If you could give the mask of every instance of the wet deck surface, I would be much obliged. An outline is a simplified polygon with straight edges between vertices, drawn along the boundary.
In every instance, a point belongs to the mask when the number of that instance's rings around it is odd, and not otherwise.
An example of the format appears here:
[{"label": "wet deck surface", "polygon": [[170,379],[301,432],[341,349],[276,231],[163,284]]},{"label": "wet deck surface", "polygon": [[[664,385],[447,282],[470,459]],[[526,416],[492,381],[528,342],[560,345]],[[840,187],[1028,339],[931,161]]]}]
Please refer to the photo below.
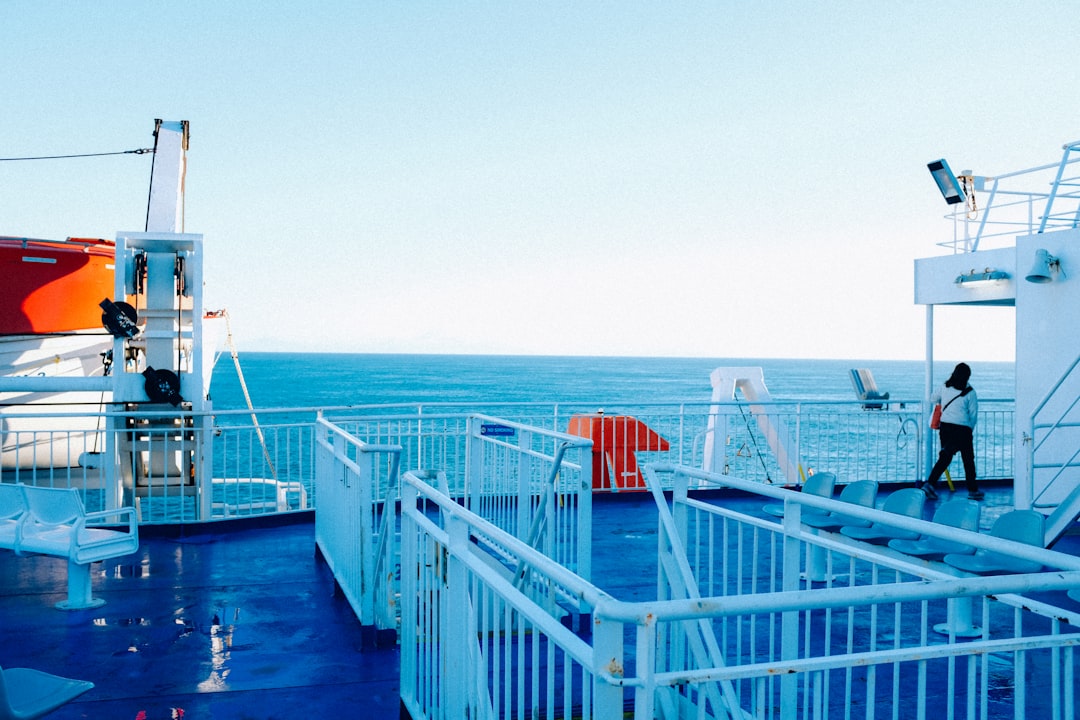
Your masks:
[{"label": "wet deck surface", "polygon": [[[225,528],[168,538],[146,531],[137,554],[93,565],[94,595],[107,601],[101,608],[65,612],[52,607],[66,596],[66,562],[51,557],[16,557],[9,551],[0,551],[0,666],[33,668],[95,682],[95,688],[48,716],[52,720],[83,718],[135,720],[181,717],[191,720],[338,717],[399,718],[397,646],[376,647],[336,589],[328,568],[315,555],[314,528],[309,515],[307,521],[272,527]],[[636,494],[596,499],[594,515],[594,580],[617,598],[630,601],[656,597],[656,513],[650,495]],[[1008,497],[989,493],[982,524],[1006,508]],[[757,513],[761,499],[738,496],[724,501]]]},{"label": "wet deck surface", "polygon": [[95,682],[95,688],[48,717],[53,718],[156,719],[182,716],[189,719],[222,718],[399,717],[397,648],[365,649],[359,624],[344,598],[336,596],[328,567],[314,556],[314,524],[307,522],[288,526],[191,535],[175,538],[143,537],[137,554],[94,565],[94,595],[107,601],[102,608],[61,612],[52,606],[66,596],[66,562],[46,557],[19,557],[0,551],[0,666],[23,666]]}]

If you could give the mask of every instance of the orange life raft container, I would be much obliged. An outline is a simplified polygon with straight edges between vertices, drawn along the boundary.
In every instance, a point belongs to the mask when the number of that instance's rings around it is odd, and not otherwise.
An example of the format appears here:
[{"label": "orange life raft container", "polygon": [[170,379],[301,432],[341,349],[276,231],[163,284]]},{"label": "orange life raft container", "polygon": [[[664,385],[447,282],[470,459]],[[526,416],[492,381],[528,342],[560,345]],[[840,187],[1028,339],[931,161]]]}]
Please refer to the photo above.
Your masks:
[{"label": "orange life raft container", "polygon": [[635,456],[636,451],[667,451],[670,447],[668,441],[634,416],[591,414],[570,416],[567,433],[593,439],[592,482],[594,491],[646,491],[646,485]]}]

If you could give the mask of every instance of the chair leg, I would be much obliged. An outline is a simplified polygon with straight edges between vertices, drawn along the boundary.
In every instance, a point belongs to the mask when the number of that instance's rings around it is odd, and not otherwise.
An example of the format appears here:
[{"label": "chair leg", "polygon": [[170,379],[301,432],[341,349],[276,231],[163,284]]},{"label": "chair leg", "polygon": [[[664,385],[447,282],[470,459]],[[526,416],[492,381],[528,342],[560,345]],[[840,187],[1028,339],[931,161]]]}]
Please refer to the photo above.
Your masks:
[{"label": "chair leg", "polygon": [[66,600],[56,604],[57,609],[68,610],[86,609],[98,607],[105,604],[105,600],[92,598],[92,592],[90,570],[90,564],[79,564],[69,560],[68,565],[68,594]]},{"label": "chair leg", "polygon": [[836,575],[829,575],[828,570],[828,561],[829,551],[818,545],[813,545],[810,549],[810,553],[806,571],[803,576],[802,579],[808,582],[816,582],[821,583],[836,579]]},{"label": "chair leg", "polygon": [[977,637],[982,635],[982,629],[974,625],[972,620],[974,599],[970,597],[948,599],[948,622],[934,625],[935,632],[947,635],[951,634],[957,637]]}]

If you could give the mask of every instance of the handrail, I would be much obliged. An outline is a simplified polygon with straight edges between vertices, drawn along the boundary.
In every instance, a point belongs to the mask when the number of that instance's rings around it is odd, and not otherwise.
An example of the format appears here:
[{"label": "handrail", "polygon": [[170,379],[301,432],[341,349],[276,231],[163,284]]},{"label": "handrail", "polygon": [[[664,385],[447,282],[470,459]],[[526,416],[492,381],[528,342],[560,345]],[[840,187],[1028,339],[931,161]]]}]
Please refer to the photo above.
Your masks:
[{"label": "handrail", "polygon": [[[763,701],[780,710],[779,717],[800,717],[808,701],[820,702],[820,688],[808,688],[822,672],[834,669],[909,667],[920,673],[926,661],[985,657],[990,653],[1018,653],[1010,671],[1023,681],[1024,658],[1034,651],[1073,653],[1080,636],[1057,628],[1013,629],[1007,617],[999,621],[984,609],[986,629],[970,640],[926,641],[933,614],[951,613],[954,602],[978,599],[1024,608],[1060,623],[1078,623],[1080,616],[1029,596],[1034,592],[1071,590],[1080,586],[1080,560],[1036,547],[875,509],[843,504],[843,513],[1040,561],[1053,571],[981,577],[800,528],[795,513],[780,524],[677,491],[670,516],[653,473],[668,471],[808,507],[836,510],[841,502],[670,464],[649,463],[645,472],[661,513],[661,541],[686,542],[687,515],[712,513],[756,529],[759,521],[783,541],[761,543],[767,554],[775,546],[797,558],[816,545],[874,565],[870,582],[802,589],[798,582],[744,588],[738,571],[703,596],[691,584],[710,563],[728,564],[729,541],[741,548],[743,533],[715,538],[705,520],[697,528],[697,540],[709,543],[708,558],[690,558],[704,566],[682,568],[681,545],[659,561],[674,585],[666,599],[642,602],[621,601],[409,472],[402,476],[403,545],[410,565],[403,573],[402,609],[419,621],[402,625],[402,698],[418,718],[433,700],[456,716],[492,717],[503,713],[513,689],[532,680],[534,713],[572,702],[563,682],[543,700],[541,670],[530,664],[525,646],[556,648],[532,663],[577,665],[572,673],[586,699],[582,717],[604,718],[674,716],[712,709],[718,717],[750,717],[749,708]],[[870,620],[870,641],[810,651],[811,611],[864,608],[876,619],[879,606],[894,607],[894,620]],[[538,582],[572,600],[569,612],[591,613],[591,633],[579,636],[510,579],[506,566],[486,559],[484,546],[497,546],[537,572]],[[899,627],[901,604],[922,604],[923,635],[887,644],[879,634]],[[1057,702],[1072,703],[1071,666],[1043,680]],[[942,697],[921,687],[911,698],[893,698],[894,715],[907,702],[923,713]],[[410,688],[414,668],[435,667],[446,670]],[[986,701],[985,684],[963,690],[967,702]],[[1035,686],[1030,679],[1017,690],[1013,707],[1024,709],[1025,689]],[[730,641],[718,621],[731,617],[738,640]],[[765,629],[743,641],[741,631],[757,622]],[[851,676],[835,685],[851,701]],[[780,557],[765,562],[782,562],[795,578],[801,568]],[[710,631],[722,640],[715,653],[707,645]],[[721,697],[713,688],[738,685]],[[879,582],[877,568],[898,570],[887,574]],[[857,623],[836,615],[851,630]],[[755,648],[742,653],[732,642]],[[512,662],[510,652],[519,653],[520,666]],[[770,646],[757,654],[757,642]]]},{"label": "handrail", "polygon": [[1080,570],[1080,558],[1035,546],[1022,545],[1010,540],[1005,540],[987,534],[956,528],[931,521],[849,503],[838,505],[838,499],[821,497],[772,485],[765,485],[731,476],[720,476],[700,470],[667,463],[651,463],[645,467],[657,473],[679,473],[715,487],[727,487],[780,500],[794,502],[823,511],[834,511],[840,509],[844,515],[872,522],[880,522],[899,529],[933,536],[960,544],[980,547],[1040,563],[1045,566],[1069,570]]},{"label": "handrail", "polygon": [[[554,505],[554,495],[560,490],[559,477],[575,478],[589,470],[593,441],[589,438],[527,424],[519,421],[472,412],[467,419],[466,456],[472,469],[466,471],[467,507],[489,521],[502,516],[517,527],[516,536],[547,556],[556,558],[559,546],[572,549],[576,571],[588,579],[591,575],[591,556],[588,550],[591,509],[591,481],[586,477],[562,490],[576,496],[577,500],[567,507]],[[511,507],[497,502],[493,505],[482,489],[484,467],[489,469],[503,462],[513,469],[498,484],[496,494],[507,493],[518,499]],[[521,564],[515,570],[516,582],[523,582],[527,574],[527,565]],[[513,431],[508,435],[502,430],[494,434],[485,434],[485,429],[494,427]],[[484,457],[489,453],[501,454],[504,460],[494,462]],[[567,512],[573,519],[564,523],[553,516]],[[566,457],[573,450],[587,456],[577,460]],[[543,471],[542,479],[535,476]]]},{"label": "handrail", "polygon": [[[1074,487],[1062,502],[1049,505],[1038,502],[1057,482],[1069,467],[1077,467],[1076,459],[1080,456],[1080,446],[1064,462],[1060,464],[1039,493],[1035,493],[1035,473],[1038,468],[1036,461],[1037,454],[1047,441],[1061,429],[1076,425],[1064,421],[1080,403],[1080,395],[1076,396],[1053,422],[1042,424],[1037,423],[1038,416],[1080,365],[1079,354],[1046,393],[1030,414],[1028,420],[1029,433],[1028,442],[1027,494],[1031,499],[1032,507],[1056,507],[1047,518],[1045,532],[1045,543],[1052,542],[1067,528],[1080,512],[1080,485]],[[1041,438],[1037,438],[1036,429],[1047,430]],[[1056,466],[1047,464],[1047,470]]]},{"label": "handrail", "polygon": [[[595,585],[519,539],[507,533],[494,524],[463,507],[449,496],[428,485],[412,472],[408,471],[402,475],[402,483],[415,489],[417,495],[436,506],[448,517],[463,519],[472,527],[486,535],[498,536],[501,543],[529,565],[541,568],[555,582],[573,591],[574,596],[578,598],[583,609],[592,609],[605,600],[613,600],[610,595]],[[403,512],[411,510],[404,503]],[[418,515],[418,521],[424,519]]]},{"label": "handrail", "polygon": [[[1080,219],[1080,206],[1071,220],[1059,220],[1072,213],[1059,213],[1055,215],[1052,211],[1055,201],[1067,199],[1073,201],[1080,199],[1080,194],[1074,191],[1063,192],[1062,188],[1070,184],[1069,179],[1064,177],[1065,168],[1080,161],[1080,158],[1069,158],[1070,153],[1080,151],[1080,141],[1062,145],[1064,153],[1060,161],[996,175],[992,177],[972,176],[974,187],[968,192],[983,191],[985,183],[989,185],[977,224],[973,231],[968,230],[973,223],[972,209],[966,203],[944,216],[953,222],[953,237],[951,241],[937,243],[944,247],[952,247],[955,252],[977,252],[982,241],[994,238],[1007,238],[1011,240],[1018,234],[1040,234],[1057,227],[1076,227]],[[1006,189],[1005,182],[1019,179],[1028,180],[1031,190],[1013,185]],[[1039,215],[1035,210],[1035,204],[1045,202],[1044,211]],[[999,232],[986,232],[991,225],[1006,229]],[[1048,171],[1056,169],[1056,174],[1050,178]],[[1018,232],[1016,228],[1027,228],[1026,232]],[[1026,206],[1026,218],[1021,214]],[[1049,191],[1043,189],[1048,184]]]},{"label": "handrail", "polygon": [[[551,493],[547,490],[553,490],[562,469],[562,464],[566,451],[573,445],[568,441],[564,441],[559,446],[554,457],[551,470],[543,485],[545,492],[541,494],[539,503],[534,514],[525,541],[534,548],[538,544],[541,532],[546,522],[546,509]],[[515,570],[515,585],[519,587],[523,583],[528,569],[527,565],[519,561],[518,565]],[[587,443],[590,447],[592,443],[590,439]]]},{"label": "handrail", "polygon": [[[1058,190],[1061,184],[1063,175],[1065,168],[1069,163],[1068,159],[1069,153],[1078,149],[1077,145],[1080,143],[1074,142],[1063,146],[1064,154],[1055,179],[1051,186],[1051,190],[1038,232],[1043,233],[1050,218],[1052,205],[1058,194]],[[1075,228],[1075,220],[1073,225]]]}]

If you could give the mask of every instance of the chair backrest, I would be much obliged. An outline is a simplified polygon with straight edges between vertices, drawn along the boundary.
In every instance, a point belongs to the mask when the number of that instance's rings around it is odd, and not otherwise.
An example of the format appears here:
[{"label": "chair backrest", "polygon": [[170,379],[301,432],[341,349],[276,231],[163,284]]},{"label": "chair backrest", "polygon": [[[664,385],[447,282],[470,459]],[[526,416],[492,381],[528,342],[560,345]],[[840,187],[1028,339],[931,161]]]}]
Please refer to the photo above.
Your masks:
[{"label": "chair backrest", "polygon": [[875,501],[878,488],[877,482],[869,480],[863,480],[846,485],[841,492],[838,499],[841,501],[867,507],[873,507]]},{"label": "chair backrest", "polygon": [[936,510],[932,519],[935,523],[972,531],[978,531],[981,508],[978,502],[959,498],[955,498],[941,504]]},{"label": "chair backrest", "polygon": [[17,717],[13,708],[7,691],[6,684],[2,667],[0,667],[0,720],[4,720],[13,719]]},{"label": "chair backrest", "polygon": [[866,399],[873,394],[876,395],[878,391],[878,387],[871,371],[865,367],[860,369],[851,369],[850,372],[852,382],[856,395],[860,399]]},{"label": "chair backrest", "polygon": [[47,525],[56,525],[70,523],[85,514],[84,507],[78,490],[74,488],[35,488],[28,489],[26,493],[26,499],[28,507],[33,517],[38,521]]},{"label": "chair backrest", "polygon": [[994,522],[990,534],[995,537],[1012,540],[1036,546],[1043,547],[1045,516],[1033,510],[1013,510],[1002,515]]},{"label": "chair backrest", "polygon": [[24,493],[21,485],[5,483],[0,483],[0,519],[13,519],[18,517],[25,512],[27,508]]},{"label": "chair backrest", "polygon": [[809,476],[803,485],[801,492],[827,498],[832,496],[834,491],[836,477],[834,473],[828,472],[819,472]]},{"label": "chair backrest", "polygon": [[[0,720],[33,720],[44,716],[94,687],[93,682],[71,679],[26,668],[15,668],[5,671],[0,666]],[[11,695],[7,689],[8,682],[19,688],[14,705]]]},{"label": "chair backrest", "polygon": [[921,489],[911,488],[905,488],[891,494],[883,504],[882,510],[893,513],[921,519],[926,495]]}]

